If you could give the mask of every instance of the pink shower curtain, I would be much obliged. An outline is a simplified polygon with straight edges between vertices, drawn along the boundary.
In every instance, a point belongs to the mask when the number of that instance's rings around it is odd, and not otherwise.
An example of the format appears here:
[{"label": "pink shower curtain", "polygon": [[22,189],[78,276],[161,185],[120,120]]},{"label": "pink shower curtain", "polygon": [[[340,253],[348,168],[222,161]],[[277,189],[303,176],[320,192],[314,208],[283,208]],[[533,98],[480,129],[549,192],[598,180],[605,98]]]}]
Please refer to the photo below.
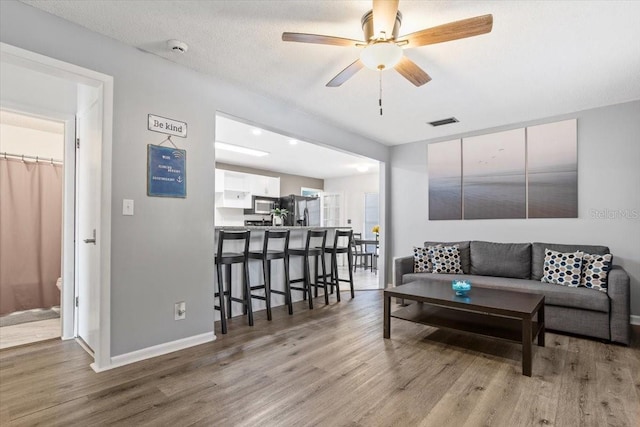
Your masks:
[{"label": "pink shower curtain", "polygon": [[61,271],[62,188],[62,166],[45,162],[38,163],[7,158],[0,158],[0,315],[35,308],[48,308],[60,304],[60,294],[56,284]]}]

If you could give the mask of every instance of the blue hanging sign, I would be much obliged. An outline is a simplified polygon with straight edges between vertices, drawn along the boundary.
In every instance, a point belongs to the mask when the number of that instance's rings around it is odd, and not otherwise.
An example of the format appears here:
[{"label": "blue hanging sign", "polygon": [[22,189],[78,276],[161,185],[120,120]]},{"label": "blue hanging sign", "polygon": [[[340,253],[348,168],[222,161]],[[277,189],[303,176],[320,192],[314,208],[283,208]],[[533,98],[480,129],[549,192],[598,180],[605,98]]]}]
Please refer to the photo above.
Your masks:
[{"label": "blue hanging sign", "polygon": [[148,144],[147,194],[150,196],[186,198],[186,150],[169,147]]}]

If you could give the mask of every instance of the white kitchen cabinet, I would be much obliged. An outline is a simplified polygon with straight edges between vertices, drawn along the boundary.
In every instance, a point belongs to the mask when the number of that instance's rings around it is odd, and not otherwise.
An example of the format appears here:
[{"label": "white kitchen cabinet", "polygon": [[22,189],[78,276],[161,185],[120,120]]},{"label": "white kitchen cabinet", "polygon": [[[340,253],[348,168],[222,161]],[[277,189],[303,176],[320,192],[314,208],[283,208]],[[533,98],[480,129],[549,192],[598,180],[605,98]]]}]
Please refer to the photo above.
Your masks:
[{"label": "white kitchen cabinet", "polygon": [[266,192],[265,196],[274,197],[280,197],[280,177],[266,177]]},{"label": "white kitchen cabinet", "polygon": [[250,191],[253,195],[258,196],[275,197],[279,197],[280,193],[280,177],[272,177],[264,176],[260,175],[248,174],[249,180],[249,185]]},{"label": "white kitchen cabinet", "polygon": [[250,188],[250,182],[249,175],[244,173],[224,170],[216,169],[215,174],[215,178],[216,206],[227,208],[252,208],[252,200]]}]

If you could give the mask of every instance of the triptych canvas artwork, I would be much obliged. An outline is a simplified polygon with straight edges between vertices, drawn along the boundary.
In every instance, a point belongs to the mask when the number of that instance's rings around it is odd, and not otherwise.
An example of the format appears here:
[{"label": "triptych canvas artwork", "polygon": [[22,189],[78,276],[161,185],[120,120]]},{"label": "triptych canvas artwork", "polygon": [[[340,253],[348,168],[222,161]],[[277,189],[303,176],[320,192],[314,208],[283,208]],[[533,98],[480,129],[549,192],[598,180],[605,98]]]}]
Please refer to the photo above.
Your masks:
[{"label": "triptych canvas artwork", "polygon": [[577,218],[577,121],[569,120],[490,134],[432,144],[428,146],[429,196],[429,220],[537,218]]}]

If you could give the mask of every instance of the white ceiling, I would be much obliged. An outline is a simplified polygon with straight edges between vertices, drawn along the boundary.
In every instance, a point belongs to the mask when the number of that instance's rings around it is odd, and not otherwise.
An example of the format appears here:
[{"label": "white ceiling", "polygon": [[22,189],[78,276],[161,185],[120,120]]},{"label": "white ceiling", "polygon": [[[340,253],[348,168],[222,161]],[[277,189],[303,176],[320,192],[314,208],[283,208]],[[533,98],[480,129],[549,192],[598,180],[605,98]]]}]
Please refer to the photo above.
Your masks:
[{"label": "white ceiling", "polygon": [[[216,161],[267,170],[322,179],[349,176],[365,173],[379,173],[379,163],[373,160],[345,153],[296,139],[296,145],[289,144],[292,138],[223,116],[218,115],[216,119],[216,141],[258,150],[270,153],[265,156],[259,157],[216,149]],[[253,134],[256,129],[261,130],[259,135]],[[356,168],[363,168],[359,172]]]},{"label": "white ceiling", "polygon": [[[494,17],[493,32],[476,37],[406,50],[405,54],[428,72],[434,80],[417,89],[393,70],[383,73],[384,117],[378,114],[378,73],[364,69],[339,88],[326,88],[325,83],[359,56],[358,48],[281,42],[282,31],[314,33],[361,39],[360,17],[372,7],[370,1],[92,1],[42,1],[24,0],[24,2],[136,47],[152,52],[184,65],[286,101],[343,127],[386,144],[394,145],[531,120],[607,105],[640,99],[640,1],[418,1],[400,0],[400,9],[404,16],[400,35],[449,22],[489,13]],[[182,55],[166,50],[167,39],[180,39],[189,45],[189,53]],[[433,129],[424,122],[456,116],[460,123]]]}]

